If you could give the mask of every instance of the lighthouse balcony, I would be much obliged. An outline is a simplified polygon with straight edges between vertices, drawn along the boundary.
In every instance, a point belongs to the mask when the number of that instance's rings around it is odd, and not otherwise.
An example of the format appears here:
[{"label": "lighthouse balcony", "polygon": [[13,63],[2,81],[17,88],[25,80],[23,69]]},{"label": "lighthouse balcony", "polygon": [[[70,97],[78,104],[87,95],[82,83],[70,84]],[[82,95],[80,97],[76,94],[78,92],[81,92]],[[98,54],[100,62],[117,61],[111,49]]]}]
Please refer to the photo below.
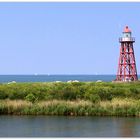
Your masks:
[{"label": "lighthouse balcony", "polygon": [[135,38],[133,37],[121,37],[120,39],[119,37],[119,42],[135,42]]}]

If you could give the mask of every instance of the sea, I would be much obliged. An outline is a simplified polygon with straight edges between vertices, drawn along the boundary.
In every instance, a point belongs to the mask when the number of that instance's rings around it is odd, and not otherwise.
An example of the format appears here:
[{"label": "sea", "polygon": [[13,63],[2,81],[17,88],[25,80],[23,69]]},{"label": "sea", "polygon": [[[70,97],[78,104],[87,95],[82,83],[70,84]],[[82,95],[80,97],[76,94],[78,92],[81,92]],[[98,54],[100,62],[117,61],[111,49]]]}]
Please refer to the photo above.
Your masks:
[{"label": "sea", "polygon": [[0,75],[0,83],[13,82],[11,81],[20,82],[52,82],[59,81],[66,82],[72,80],[77,80],[83,82],[90,81],[94,81],[101,80],[107,82],[114,80],[117,77],[114,75]]},{"label": "sea", "polygon": [[[66,82],[72,80],[72,81],[77,80],[83,82],[89,81],[87,82],[100,80],[104,82],[110,82],[114,80],[115,80],[116,76],[117,75],[38,75],[34,74],[36,75],[0,75],[0,83],[5,83],[14,81],[17,82],[52,82],[59,81]],[[138,78],[140,78],[140,75],[138,75]]]},{"label": "sea", "polygon": [[[15,82],[54,82],[58,81],[65,82],[72,80],[72,81],[77,80],[83,82],[89,82],[96,81],[100,80],[104,82],[110,82],[114,80],[115,80],[116,76],[117,75],[38,75],[34,74],[36,75],[0,75],[0,83],[5,83],[14,81]],[[140,78],[140,75],[138,75],[138,78]]]}]

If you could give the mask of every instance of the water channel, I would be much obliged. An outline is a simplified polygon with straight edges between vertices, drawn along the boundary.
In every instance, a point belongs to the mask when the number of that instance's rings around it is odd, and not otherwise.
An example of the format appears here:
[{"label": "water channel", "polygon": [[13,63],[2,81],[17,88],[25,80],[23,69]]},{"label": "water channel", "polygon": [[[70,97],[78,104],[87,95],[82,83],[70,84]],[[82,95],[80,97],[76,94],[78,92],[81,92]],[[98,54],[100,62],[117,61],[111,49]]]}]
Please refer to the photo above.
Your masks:
[{"label": "water channel", "polygon": [[0,118],[0,137],[139,137],[140,135],[140,118],[135,118],[131,117],[127,118],[123,117],[76,117],[56,116],[9,116],[1,115]]}]

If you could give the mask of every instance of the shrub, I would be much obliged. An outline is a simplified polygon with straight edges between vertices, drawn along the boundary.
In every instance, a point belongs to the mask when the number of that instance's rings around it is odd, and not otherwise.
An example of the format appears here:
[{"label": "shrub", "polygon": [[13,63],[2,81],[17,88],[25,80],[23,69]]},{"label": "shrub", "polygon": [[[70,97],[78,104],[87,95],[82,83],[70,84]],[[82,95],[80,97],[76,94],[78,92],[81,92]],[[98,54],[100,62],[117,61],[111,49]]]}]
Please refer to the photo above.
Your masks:
[{"label": "shrub", "polygon": [[140,92],[135,88],[134,87],[132,88],[131,86],[130,90],[132,94],[138,94]]},{"label": "shrub", "polygon": [[25,97],[26,100],[31,102],[34,103],[39,100],[37,99],[39,98],[37,98],[31,93],[29,94]]},{"label": "shrub", "polygon": [[76,93],[72,87],[65,87],[63,90],[63,99],[68,100],[75,100],[76,98]]},{"label": "shrub", "polygon": [[94,94],[90,94],[89,96],[89,100],[94,103],[98,103],[100,100],[100,96],[96,94],[92,95]]},{"label": "shrub", "polygon": [[124,88],[115,87],[110,89],[110,93],[111,93],[113,98],[118,97],[126,98],[124,97],[126,97],[125,90]]},{"label": "shrub", "polygon": [[4,92],[6,91],[1,91],[0,89],[0,99],[5,99],[9,96]]},{"label": "shrub", "polygon": [[98,91],[98,95],[100,96],[101,100],[110,100],[108,101],[112,100],[113,96],[112,97],[111,90],[108,88],[99,88]]}]

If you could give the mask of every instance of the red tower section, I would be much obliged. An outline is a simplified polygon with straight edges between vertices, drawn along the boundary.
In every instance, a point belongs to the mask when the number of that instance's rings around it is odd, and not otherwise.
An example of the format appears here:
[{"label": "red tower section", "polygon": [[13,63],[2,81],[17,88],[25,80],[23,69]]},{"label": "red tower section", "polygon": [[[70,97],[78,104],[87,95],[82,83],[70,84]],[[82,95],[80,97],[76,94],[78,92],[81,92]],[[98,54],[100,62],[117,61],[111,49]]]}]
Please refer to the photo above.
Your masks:
[{"label": "red tower section", "polygon": [[116,80],[119,81],[134,81],[138,80],[137,72],[136,67],[135,57],[134,53],[133,44],[135,42],[135,38],[131,37],[131,30],[127,27],[129,26],[126,26],[123,33],[123,37],[119,38],[119,41],[121,45],[120,49],[120,53],[118,65],[118,68]]}]

